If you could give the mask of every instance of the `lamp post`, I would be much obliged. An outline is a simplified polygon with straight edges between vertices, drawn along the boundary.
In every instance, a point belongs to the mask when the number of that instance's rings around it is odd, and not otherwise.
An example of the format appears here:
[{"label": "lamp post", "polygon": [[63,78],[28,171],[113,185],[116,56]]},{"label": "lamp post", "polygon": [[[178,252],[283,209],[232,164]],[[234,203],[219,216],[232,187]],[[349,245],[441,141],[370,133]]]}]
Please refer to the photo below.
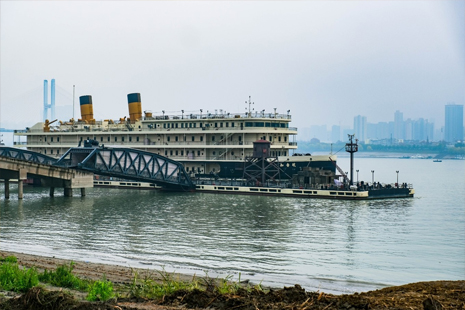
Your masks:
[{"label": "lamp post", "polygon": [[397,180],[396,185],[398,189],[399,186],[399,181],[398,183],[399,177],[399,170],[396,170],[397,176]]},{"label": "lamp post", "polygon": [[357,186],[359,182],[359,174],[358,176],[359,170],[358,169],[356,170],[357,174]]},{"label": "lamp post", "polygon": [[372,184],[374,184],[374,172],[376,171],[372,170],[371,169],[372,175]]}]

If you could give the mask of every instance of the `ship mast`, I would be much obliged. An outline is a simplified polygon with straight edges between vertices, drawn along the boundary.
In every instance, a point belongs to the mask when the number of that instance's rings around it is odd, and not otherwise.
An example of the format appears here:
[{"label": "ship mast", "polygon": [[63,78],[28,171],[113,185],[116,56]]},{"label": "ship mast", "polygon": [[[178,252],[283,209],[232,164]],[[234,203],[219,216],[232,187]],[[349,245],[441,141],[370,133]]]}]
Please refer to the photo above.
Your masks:
[{"label": "ship mast", "polygon": [[349,185],[353,185],[353,154],[358,151],[358,143],[357,145],[358,139],[355,139],[355,143],[353,143],[354,134],[350,135],[351,134],[348,135],[350,142],[351,143],[346,143],[345,148],[346,152],[349,152],[350,154],[350,176]]}]

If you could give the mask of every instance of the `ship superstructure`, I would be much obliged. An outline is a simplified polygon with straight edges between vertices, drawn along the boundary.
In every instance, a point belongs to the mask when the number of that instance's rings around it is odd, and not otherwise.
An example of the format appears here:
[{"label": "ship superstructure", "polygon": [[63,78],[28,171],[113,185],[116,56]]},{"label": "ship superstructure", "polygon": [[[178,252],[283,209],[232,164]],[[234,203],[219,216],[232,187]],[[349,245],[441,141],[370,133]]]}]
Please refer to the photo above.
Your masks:
[{"label": "ship superstructure", "polygon": [[335,156],[331,157],[334,162],[329,161],[329,156],[310,156],[312,155],[290,156],[298,148],[295,139],[298,129],[290,126],[291,114],[257,112],[227,113],[221,110],[213,112],[183,113],[176,115],[168,115],[163,111],[155,115],[149,111],[142,112],[141,97],[139,93],[128,94],[129,119],[125,117],[118,120],[107,119],[99,121],[94,120],[92,96],[80,96],[81,119],[65,121],[51,121],[40,122],[25,130],[18,130],[14,133],[17,138],[26,137],[26,142],[14,142],[18,146],[25,146],[30,150],[51,156],[60,157],[70,148],[80,145],[86,140],[91,139],[98,141],[101,145],[133,148],[158,154],[183,163],[187,172],[195,176],[209,176],[213,175],[224,178],[241,178],[243,174],[244,160],[253,153],[253,141],[265,140],[270,142],[270,156],[277,157],[281,167],[284,171],[283,178],[289,178],[304,167],[316,167],[321,169],[334,171]]}]

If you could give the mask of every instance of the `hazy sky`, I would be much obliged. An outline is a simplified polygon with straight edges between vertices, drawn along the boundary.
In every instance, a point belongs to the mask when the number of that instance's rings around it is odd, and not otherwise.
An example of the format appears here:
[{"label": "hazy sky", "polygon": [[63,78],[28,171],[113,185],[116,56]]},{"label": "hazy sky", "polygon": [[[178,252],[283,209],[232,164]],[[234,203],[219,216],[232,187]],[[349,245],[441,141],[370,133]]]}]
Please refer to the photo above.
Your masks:
[{"label": "hazy sky", "polygon": [[245,102],[251,94],[255,109],[285,113],[290,108],[294,127],[328,124],[352,125],[354,115],[366,115],[369,122],[392,121],[396,110],[404,111],[404,118],[428,118],[441,127],[444,122],[444,105],[449,102],[465,104],[465,1],[440,1],[127,1],[0,1],[1,127],[24,128],[42,120],[43,80],[55,78],[59,93],[57,105],[72,105],[72,88],[76,84],[76,117],[80,116],[78,96],[93,95],[95,119],[119,118],[128,115],[126,94],[140,91],[143,109],[161,114],[162,110],[173,112],[184,110],[197,113],[200,109],[212,111],[222,109],[232,113],[245,112]]}]

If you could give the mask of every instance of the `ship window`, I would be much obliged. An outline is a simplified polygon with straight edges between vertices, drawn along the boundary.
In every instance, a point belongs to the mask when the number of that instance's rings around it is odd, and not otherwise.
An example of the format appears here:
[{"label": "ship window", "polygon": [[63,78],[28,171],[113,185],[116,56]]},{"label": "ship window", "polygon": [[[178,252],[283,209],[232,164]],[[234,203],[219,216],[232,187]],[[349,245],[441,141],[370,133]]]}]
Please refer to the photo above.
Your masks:
[{"label": "ship window", "polygon": [[189,123],[189,128],[192,128],[192,123]]},{"label": "ship window", "polygon": [[203,142],[203,136],[200,136],[200,141]]},{"label": "ship window", "polygon": [[139,142],[139,137],[136,137],[136,141]]},{"label": "ship window", "polygon": [[44,150],[44,154],[47,154],[47,152],[45,148]]},{"label": "ship window", "polygon": [[214,125],[215,128],[218,127],[218,123],[215,122],[215,127]]},{"label": "ship window", "polygon": [[220,125],[220,127],[223,127],[223,122],[221,122]]},{"label": "ship window", "polygon": [[59,155],[59,150],[58,148],[56,154]]},{"label": "ship window", "polygon": [[215,141],[215,136],[212,136],[212,141]]},{"label": "ship window", "polygon": [[192,136],[191,139],[193,141],[195,141],[195,136]]},{"label": "ship window", "polygon": [[177,143],[178,139],[178,136],[175,136],[175,140]]},{"label": "ship window", "polygon": [[181,123],[181,128],[184,128],[184,123]]},{"label": "ship window", "polygon": [[234,155],[234,151],[231,151],[231,155]]},{"label": "ship window", "polygon": [[176,123],[175,128],[178,128],[178,123]]},{"label": "ship window", "polygon": [[[44,139],[45,143],[47,141],[47,137],[45,135]],[[81,140],[82,142],[82,137]]]},{"label": "ship window", "polygon": [[284,142],[287,142],[287,137],[285,135],[284,140]]},{"label": "ship window", "polygon": [[238,139],[240,143],[242,140],[242,136],[239,136]]},{"label": "ship window", "polygon": [[245,122],[245,127],[253,127],[253,123],[251,122]]},{"label": "ship window", "polygon": [[132,142],[132,137],[129,137],[129,141]]},{"label": "ship window", "polygon": [[170,154],[171,157],[173,155],[173,151],[171,149]]},{"label": "ship window", "polygon": [[189,168],[190,167],[186,166],[186,172],[189,172]]},{"label": "ship window", "polygon": [[117,142],[117,137],[114,138],[115,142]]},{"label": "ship window", "polygon": [[200,151],[197,151],[197,155],[200,156]]},{"label": "ship window", "polygon": [[270,127],[270,123],[268,122],[266,122],[265,125],[265,127]]},{"label": "ship window", "polygon": [[107,137],[107,141],[110,142],[110,137]]},{"label": "ship window", "polygon": [[100,141],[103,142],[103,137],[102,138],[101,136]]},{"label": "ship window", "polygon": [[166,123],[164,123],[163,126],[163,128],[166,128]]},{"label": "ship window", "polygon": [[186,141],[186,136],[184,134],[183,139],[183,141]]},{"label": "ship window", "polygon": [[53,142],[53,138],[52,136],[50,141]]},{"label": "ship window", "polygon": [[178,155],[178,151],[177,150],[175,151],[176,157]]},{"label": "ship window", "polygon": [[200,128],[204,127],[203,126],[203,123],[200,123]]},{"label": "ship window", "polygon": [[51,149],[50,152],[50,154],[53,154],[53,149]]},{"label": "ship window", "polygon": [[264,122],[255,122],[254,125],[256,127],[264,127]]},{"label": "ship window", "polygon": [[233,122],[231,122],[231,127],[234,127],[235,123]]},{"label": "ship window", "polygon": [[170,136],[167,136],[167,140],[169,143],[170,139]]},{"label": "ship window", "polygon": [[226,123],[226,127],[229,127],[229,123],[227,121]]},{"label": "ship window", "polygon": [[60,137],[57,137],[57,142],[60,142]]},{"label": "ship window", "polygon": [[167,156],[167,150],[165,150],[164,154],[165,152],[165,156]]},{"label": "ship window", "polygon": [[182,149],[181,151],[181,156],[185,155],[184,154],[184,151]]},{"label": "ship window", "polygon": [[279,127],[279,123],[271,123],[271,127]]},{"label": "ship window", "polygon": [[272,136],[269,136],[269,140],[271,143],[272,139]]},{"label": "ship window", "polygon": [[281,142],[281,136],[279,136],[278,139],[279,142]]},{"label": "ship window", "polygon": [[196,128],[196,123],[195,124],[194,122],[193,127]]},{"label": "ship window", "polygon": [[216,155],[216,153],[217,152],[213,151],[213,155]]},{"label": "ship window", "polygon": [[121,139],[123,143],[125,139],[125,138],[126,137],[122,137]]}]

